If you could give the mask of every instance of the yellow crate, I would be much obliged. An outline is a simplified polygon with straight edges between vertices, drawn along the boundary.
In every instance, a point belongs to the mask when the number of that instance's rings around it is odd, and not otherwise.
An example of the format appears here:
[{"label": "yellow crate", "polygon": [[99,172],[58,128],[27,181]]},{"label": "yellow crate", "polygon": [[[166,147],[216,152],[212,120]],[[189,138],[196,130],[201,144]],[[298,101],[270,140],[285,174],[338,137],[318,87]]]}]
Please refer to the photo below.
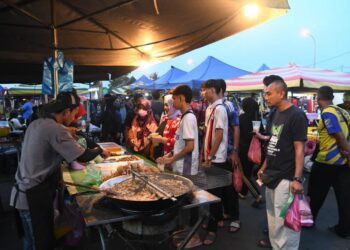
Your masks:
[{"label": "yellow crate", "polygon": [[4,127],[0,127],[0,137],[3,137],[8,136],[11,130],[10,131],[10,127],[6,126]]}]

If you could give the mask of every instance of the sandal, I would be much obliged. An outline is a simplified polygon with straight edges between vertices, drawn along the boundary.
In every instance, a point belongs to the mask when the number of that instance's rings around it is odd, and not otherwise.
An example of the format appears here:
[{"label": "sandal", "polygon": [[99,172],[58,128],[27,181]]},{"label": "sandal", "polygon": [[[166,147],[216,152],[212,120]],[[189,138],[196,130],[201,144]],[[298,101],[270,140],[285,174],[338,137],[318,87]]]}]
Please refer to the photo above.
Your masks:
[{"label": "sandal", "polygon": [[259,240],[258,242],[258,246],[262,248],[267,248],[272,249],[272,246],[269,240],[270,239],[262,239],[264,240]]},{"label": "sandal", "polygon": [[239,221],[232,221],[229,226],[228,232],[231,233],[235,233],[239,231],[241,227],[241,222]]},{"label": "sandal", "polygon": [[246,199],[246,196],[240,193],[238,193],[239,198],[243,200]]},{"label": "sandal", "polygon": [[212,232],[208,232],[206,235],[204,240],[203,241],[203,245],[204,245],[208,246],[213,244],[215,242],[216,238],[216,233]]},{"label": "sandal", "polygon": [[[219,220],[217,224],[217,227],[220,228],[224,228],[225,224],[224,225],[224,220]],[[206,230],[208,228],[208,224],[204,223],[202,225],[202,229]]]},{"label": "sandal", "polygon": [[[198,234],[196,234],[198,233],[194,234],[187,244],[185,245],[184,249],[189,249],[203,245],[202,244],[202,242]],[[175,247],[178,248],[182,243],[182,241],[181,241],[177,240],[179,241],[173,242]]]}]

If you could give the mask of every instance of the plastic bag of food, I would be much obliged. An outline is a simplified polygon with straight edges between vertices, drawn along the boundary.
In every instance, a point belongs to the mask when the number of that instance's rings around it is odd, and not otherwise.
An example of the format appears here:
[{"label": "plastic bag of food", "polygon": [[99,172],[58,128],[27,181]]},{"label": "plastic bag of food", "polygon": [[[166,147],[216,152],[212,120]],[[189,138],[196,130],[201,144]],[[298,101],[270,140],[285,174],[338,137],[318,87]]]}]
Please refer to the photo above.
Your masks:
[{"label": "plastic bag of food", "polygon": [[314,223],[313,217],[309,203],[309,202],[306,196],[304,195],[299,195],[299,208],[301,219],[301,226],[304,227],[312,227]]},{"label": "plastic bag of food", "polygon": [[301,218],[299,208],[299,199],[298,195],[295,195],[293,201],[287,211],[285,218],[284,225],[289,228],[296,232],[300,232],[301,230]]},{"label": "plastic bag of food", "polygon": [[83,184],[86,185],[92,186],[96,185],[100,185],[101,183],[101,178],[102,174],[101,169],[96,167],[92,164],[88,164],[86,168],[87,173],[84,178],[83,180]]},{"label": "plastic bag of food", "polygon": [[259,140],[256,136],[253,136],[251,141],[248,153],[248,157],[249,161],[250,161],[258,165],[262,164],[261,163],[261,144]]}]

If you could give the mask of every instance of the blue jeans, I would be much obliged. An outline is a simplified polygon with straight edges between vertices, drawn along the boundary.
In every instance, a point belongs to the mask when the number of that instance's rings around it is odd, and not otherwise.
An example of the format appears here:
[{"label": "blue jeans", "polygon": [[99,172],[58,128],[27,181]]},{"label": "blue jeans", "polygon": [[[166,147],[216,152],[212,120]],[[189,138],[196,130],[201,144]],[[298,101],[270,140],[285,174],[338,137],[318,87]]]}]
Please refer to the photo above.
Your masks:
[{"label": "blue jeans", "polygon": [[23,246],[23,250],[35,250],[34,239],[32,223],[30,212],[29,210],[18,210],[22,223],[24,231]]}]

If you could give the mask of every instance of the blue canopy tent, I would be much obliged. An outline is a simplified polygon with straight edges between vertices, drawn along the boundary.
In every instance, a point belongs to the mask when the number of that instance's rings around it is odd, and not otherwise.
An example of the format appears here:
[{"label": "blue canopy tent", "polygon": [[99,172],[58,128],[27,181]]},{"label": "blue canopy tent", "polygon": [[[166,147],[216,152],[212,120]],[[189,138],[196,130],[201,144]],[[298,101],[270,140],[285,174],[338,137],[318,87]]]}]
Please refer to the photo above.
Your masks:
[{"label": "blue canopy tent", "polygon": [[133,83],[129,85],[130,87],[130,89],[135,89],[139,88],[144,89],[146,85],[147,86],[154,83],[153,82],[153,81],[146,76],[144,75],[143,75]]},{"label": "blue canopy tent", "polygon": [[146,76],[144,75],[143,74],[140,78],[135,81],[136,82],[142,82],[146,84],[149,84],[154,82]]},{"label": "blue canopy tent", "polygon": [[225,63],[209,55],[202,63],[182,77],[179,78],[170,84],[169,84],[167,88],[171,88],[177,85],[181,84],[185,84],[189,85],[192,89],[199,89],[202,82],[203,82],[209,79],[228,79],[245,75],[252,73],[235,67]]},{"label": "blue canopy tent", "polygon": [[177,68],[173,66],[172,65],[170,70],[169,70],[163,75],[158,79],[155,82],[156,87],[159,89],[164,89],[168,88],[168,84],[173,82],[177,80],[179,78],[185,75],[187,72]]},{"label": "blue canopy tent", "polygon": [[265,71],[263,70],[268,70],[271,68],[269,67],[265,64],[262,64],[258,69],[256,72]]},{"label": "blue canopy tent", "polygon": [[156,87],[155,83],[153,81],[152,83],[143,85],[142,88],[142,89],[149,90],[153,90],[158,89],[160,88]]}]

